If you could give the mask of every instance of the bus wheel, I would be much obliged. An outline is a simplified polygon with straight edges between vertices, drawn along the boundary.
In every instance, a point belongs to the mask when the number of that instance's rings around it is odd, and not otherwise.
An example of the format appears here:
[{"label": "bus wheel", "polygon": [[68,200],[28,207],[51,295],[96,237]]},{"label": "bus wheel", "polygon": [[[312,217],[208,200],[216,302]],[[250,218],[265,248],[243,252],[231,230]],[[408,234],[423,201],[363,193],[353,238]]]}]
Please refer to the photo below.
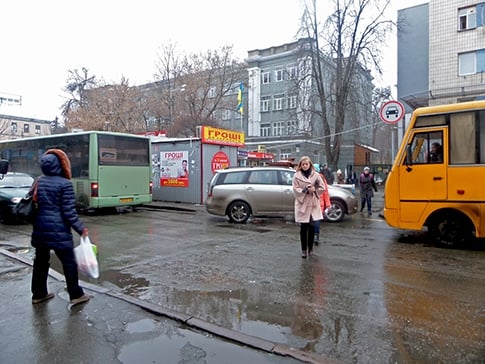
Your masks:
[{"label": "bus wheel", "polygon": [[438,217],[434,218],[430,224],[428,230],[430,233],[431,237],[441,244],[448,245],[460,245],[470,241],[470,240],[474,238],[473,227],[469,220],[461,214],[451,213],[449,211],[446,215],[442,214]]}]

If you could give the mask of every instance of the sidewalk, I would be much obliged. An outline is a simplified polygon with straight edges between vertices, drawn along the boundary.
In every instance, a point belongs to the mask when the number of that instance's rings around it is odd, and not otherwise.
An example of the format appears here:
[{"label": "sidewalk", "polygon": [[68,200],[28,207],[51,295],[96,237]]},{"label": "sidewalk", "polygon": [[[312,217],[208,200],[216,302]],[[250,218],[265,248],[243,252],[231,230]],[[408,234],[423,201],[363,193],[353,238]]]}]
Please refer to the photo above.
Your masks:
[{"label": "sidewalk", "polygon": [[182,313],[173,311],[90,283],[81,282],[87,293],[93,296],[88,303],[70,308],[63,275],[51,270],[48,283],[49,291],[56,295],[52,300],[36,305],[31,304],[30,284],[32,263],[29,259],[0,248],[0,334],[2,338],[0,353],[0,363],[103,363],[210,363],[223,364],[256,363],[336,363],[321,357],[300,351],[290,347],[223,328]]}]

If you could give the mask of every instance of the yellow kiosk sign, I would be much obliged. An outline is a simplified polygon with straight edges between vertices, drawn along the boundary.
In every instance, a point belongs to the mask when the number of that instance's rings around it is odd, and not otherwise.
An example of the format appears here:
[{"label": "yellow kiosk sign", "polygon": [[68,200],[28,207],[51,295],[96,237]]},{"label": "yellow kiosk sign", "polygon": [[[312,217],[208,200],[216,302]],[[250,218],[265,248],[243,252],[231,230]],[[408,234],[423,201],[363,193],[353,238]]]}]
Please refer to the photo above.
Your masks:
[{"label": "yellow kiosk sign", "polygon": [[230,130],[221,129],[205,126],[200,126],[200,137],[202,143],[232,146],[236,146],[240,147],[244,146],[244,133]]}]

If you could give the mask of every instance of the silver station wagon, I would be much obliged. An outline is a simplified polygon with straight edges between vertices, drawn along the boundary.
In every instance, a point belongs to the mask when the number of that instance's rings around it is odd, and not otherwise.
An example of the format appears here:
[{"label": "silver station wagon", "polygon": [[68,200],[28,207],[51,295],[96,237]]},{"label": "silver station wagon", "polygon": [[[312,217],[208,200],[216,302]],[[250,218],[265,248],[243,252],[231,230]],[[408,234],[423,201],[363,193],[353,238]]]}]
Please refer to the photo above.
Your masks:
[{"label": "silver station wagon", "polygon": [[[239,168],[231,168],[217,171],[210,182],[205,206],[208,213],[220,216],[227,216],[232,223],[244,223],[251,217],[281,217],[294,215],[294,196],[292,186],[292,182],[295,170],[290,168],[280,167],[241,167]],[[324,217],[327,222],[339,222],[343,220],[346,214],[353,214],[357,212],[358,200],[353,193],[346,189],[333,185],[329,185],[331,206],[326,212]]]}]

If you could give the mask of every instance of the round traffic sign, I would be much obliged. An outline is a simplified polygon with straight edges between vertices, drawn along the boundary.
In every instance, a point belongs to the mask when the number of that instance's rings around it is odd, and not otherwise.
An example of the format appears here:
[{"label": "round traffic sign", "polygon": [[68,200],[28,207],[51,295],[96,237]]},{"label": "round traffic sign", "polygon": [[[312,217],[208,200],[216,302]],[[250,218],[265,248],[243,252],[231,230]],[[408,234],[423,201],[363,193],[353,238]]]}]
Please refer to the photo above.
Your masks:
[{"label": "round traffic sign", "polygon": [[400,102],[391,100],[385,103],[382,106],[379,113],[380,119],[384,122],[388,124],[395,124],[402,120],[404,116],[405,112],[404,105]]}]

